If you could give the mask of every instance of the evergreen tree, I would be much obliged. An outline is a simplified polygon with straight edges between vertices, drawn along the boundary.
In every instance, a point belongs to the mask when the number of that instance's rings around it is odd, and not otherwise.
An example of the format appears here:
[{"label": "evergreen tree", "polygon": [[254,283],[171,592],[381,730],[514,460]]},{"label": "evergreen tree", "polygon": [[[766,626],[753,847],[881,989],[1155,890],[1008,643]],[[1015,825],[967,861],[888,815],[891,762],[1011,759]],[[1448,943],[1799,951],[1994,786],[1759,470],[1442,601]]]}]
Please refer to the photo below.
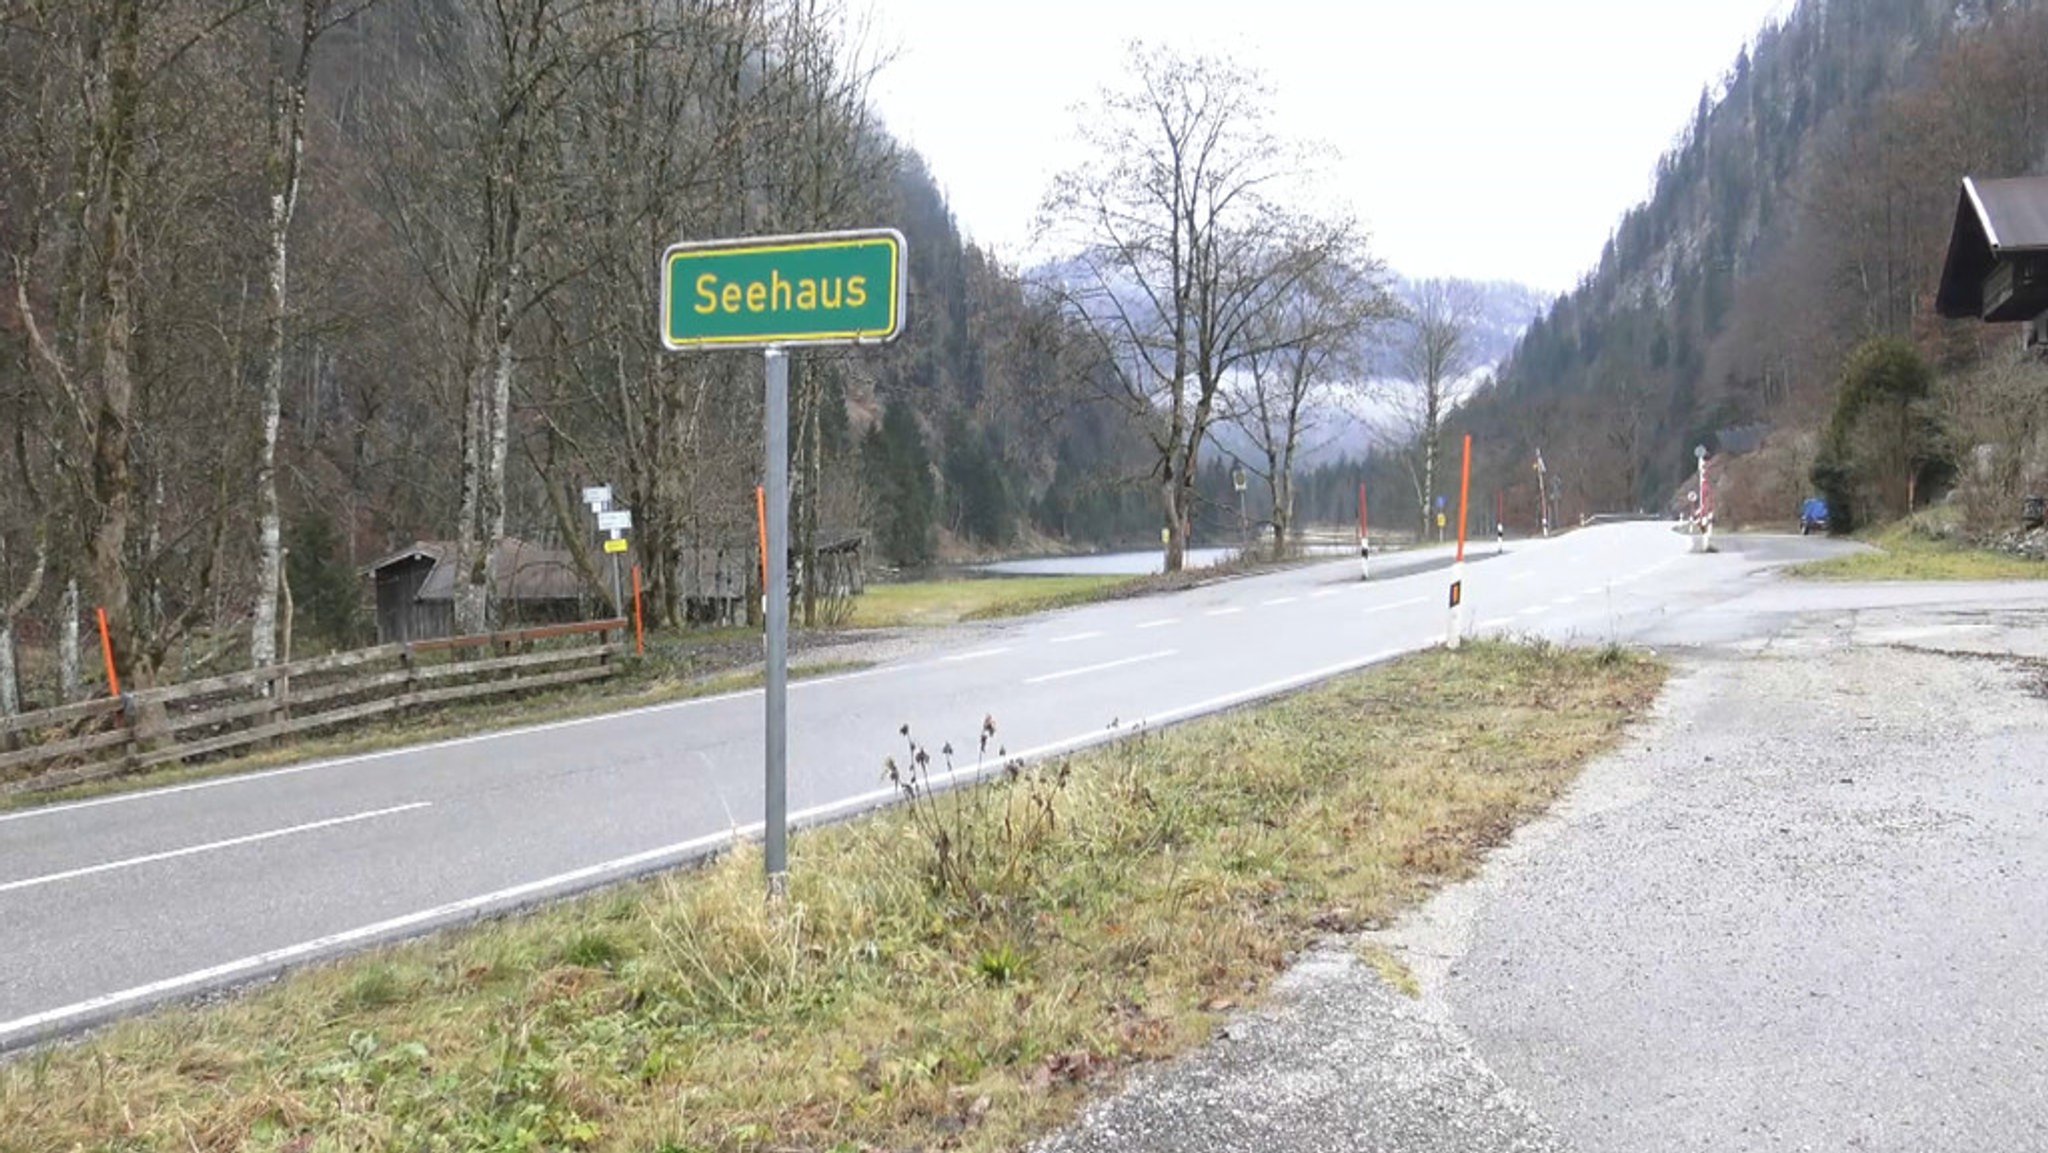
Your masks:
[{"label": "evergreen tree", "polygon": [[931,462],[922,431],[909,405],[889,403],[879,426],[868,434],[863,450],[869,490],[875,495],[874,514],[877,543],[883,558],[894,566],[915,567],[929,563],[933,554],[933,518],[936,502]]}]

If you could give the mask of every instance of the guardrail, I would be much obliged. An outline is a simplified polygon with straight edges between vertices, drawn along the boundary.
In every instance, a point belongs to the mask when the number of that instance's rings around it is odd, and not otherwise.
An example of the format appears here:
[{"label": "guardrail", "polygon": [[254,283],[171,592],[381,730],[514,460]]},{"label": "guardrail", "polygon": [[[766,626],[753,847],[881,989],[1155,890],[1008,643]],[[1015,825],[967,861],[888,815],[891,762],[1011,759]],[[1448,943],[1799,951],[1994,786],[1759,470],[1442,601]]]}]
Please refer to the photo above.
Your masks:
[{"label": "guardrail", "polygon": [[147,768],[290,739],[298,733],[403,710],[601,679],[616,673],[628,620],[607,620],[378,646],[0,718],[0,793],[38,791],[85,783]]}]

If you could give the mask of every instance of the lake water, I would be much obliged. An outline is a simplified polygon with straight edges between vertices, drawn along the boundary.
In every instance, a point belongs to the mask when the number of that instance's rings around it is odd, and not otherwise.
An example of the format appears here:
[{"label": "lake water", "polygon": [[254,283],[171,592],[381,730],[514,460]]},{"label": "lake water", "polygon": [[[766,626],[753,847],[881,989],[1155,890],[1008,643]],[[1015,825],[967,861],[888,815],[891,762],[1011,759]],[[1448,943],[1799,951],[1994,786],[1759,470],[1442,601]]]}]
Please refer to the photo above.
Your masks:
[{"label": "lake water", "polygon": [[[1051,575],[1140,575],[1157,574],[1164,571],[1163,550],[1153,550],[1007,561],[975,566],[976,571],[1002,575],[1046,576]],[[1209,567],[1233,557],[1237,550],[1224,548],[1196,548],[1188,550],[1185,559],[1187,568]]]},{"label": "lake water", "polygon": [[[1064,575],[1149,575],[1163,572],[1163,551],[1153,550],[1007,561],[975,566],[974,571],[998,575],[1039,576]],[[1235,548],[1208,547],[1189,549],[1184,560],[1187,568],[1205,568],[1228,560],[1238,554]],[[1319,547],[1309,549],[1310,554],[1346,555],[1350,550],[1341,546]]]}]

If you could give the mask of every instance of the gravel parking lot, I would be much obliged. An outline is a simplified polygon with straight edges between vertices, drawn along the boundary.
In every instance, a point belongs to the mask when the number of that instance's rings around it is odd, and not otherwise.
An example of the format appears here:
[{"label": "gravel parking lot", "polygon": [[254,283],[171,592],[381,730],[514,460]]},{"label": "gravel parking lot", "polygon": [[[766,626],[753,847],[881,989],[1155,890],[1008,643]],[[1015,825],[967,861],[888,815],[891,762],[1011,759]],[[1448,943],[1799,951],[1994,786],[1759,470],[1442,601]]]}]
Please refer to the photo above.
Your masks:
[{"label": "gravel parking lot", "polygon": [[[1585,775],[1566,801],[1496,854],[1483,874],[1366,941],[1335,941],[1304,959],[1275,999],[1190,1060],[1150,1072],[1045,1148],[1062,1152],[1099,1149],[1646,1150],[1972,1150],[2048,1148],[2048,662],[2048,599],[2007,585],[1813,591],[1771,582],[1752,603],[1719,609],[1711,643],[1670,651],[1680,668],[1654,720]],[[1356,956],[1361,944],[1390,949],[1419,980],[1421,999],[1400,997]],[[1698,639],[1675,622],[1664,643]]]}]

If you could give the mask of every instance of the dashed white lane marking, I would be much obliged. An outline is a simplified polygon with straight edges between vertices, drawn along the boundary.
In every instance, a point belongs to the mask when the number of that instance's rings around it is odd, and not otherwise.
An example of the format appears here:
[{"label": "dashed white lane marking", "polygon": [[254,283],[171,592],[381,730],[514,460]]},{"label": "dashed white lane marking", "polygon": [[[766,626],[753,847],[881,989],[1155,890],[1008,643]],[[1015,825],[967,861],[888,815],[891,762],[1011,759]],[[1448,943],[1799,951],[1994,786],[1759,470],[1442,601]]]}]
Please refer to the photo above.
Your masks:
[{"label": "dashed white lane marking", "polygon": [[1180,618],[1165,618],[1141,623],[1134,627],[1141,630],[1145,630],[1169,626],[1180,623]]},{"label": "dashed white lane marking", "polygon": [[1161,659],[1177,655],[1177,650],[1164,650],[1153,653],[1056,672],[1026,679],[1024,683],[1028,685],[1036,685],[1110,670]]},{"label": "dashed white lane marking", "polygon": [[1100,631],[1090,631],[1050,639],[1049,644],[1068,644],[1098,638],[1105,634]]},{"label": "dashed white lane marking", "polygon": [[1008,647],[997,647],[940,658],[939,663],[950,664],[988,658],[1013,651]]},{"label": "dashed white lane marking", "polygon": [[430,807],[432,802],[417,802],[333,818],[166,851],[133,857],[0,884],[0,893],[22,890],[102,873],[221,850]]},{"label": "dashed white lane marking", "polygon": [[1320,599],[1356,589],[1361,586],[1352,585],[1327,588],[1316,591],[1311,594],[1312,599]]},{"label": "dashed white lane marking", "polygon": [[1605,586],[1594,586],[1582,591],[1579,595],[1586,597],[1597,597],[1607,590]]},{"label": "dashed white lane marking", "polygon": [[1261,607],[1273,607],[1294,603],[1300,598],[1293,596],[1287,596],[1271,599],[1261,602]]},{"label": "dashed white lane marking", "polygon": [[1406,607],[1410,607],[1426,603],[1435,598],[1426,596],[1421,596],[1364,609],[1364,614],[1368,615]]},{"label": "dashed white lane marking", "polygon": [[1211,617],[1218,617],[1241,614],[1244,609],[1235,606],[1208,610],[1205,615]]}]

